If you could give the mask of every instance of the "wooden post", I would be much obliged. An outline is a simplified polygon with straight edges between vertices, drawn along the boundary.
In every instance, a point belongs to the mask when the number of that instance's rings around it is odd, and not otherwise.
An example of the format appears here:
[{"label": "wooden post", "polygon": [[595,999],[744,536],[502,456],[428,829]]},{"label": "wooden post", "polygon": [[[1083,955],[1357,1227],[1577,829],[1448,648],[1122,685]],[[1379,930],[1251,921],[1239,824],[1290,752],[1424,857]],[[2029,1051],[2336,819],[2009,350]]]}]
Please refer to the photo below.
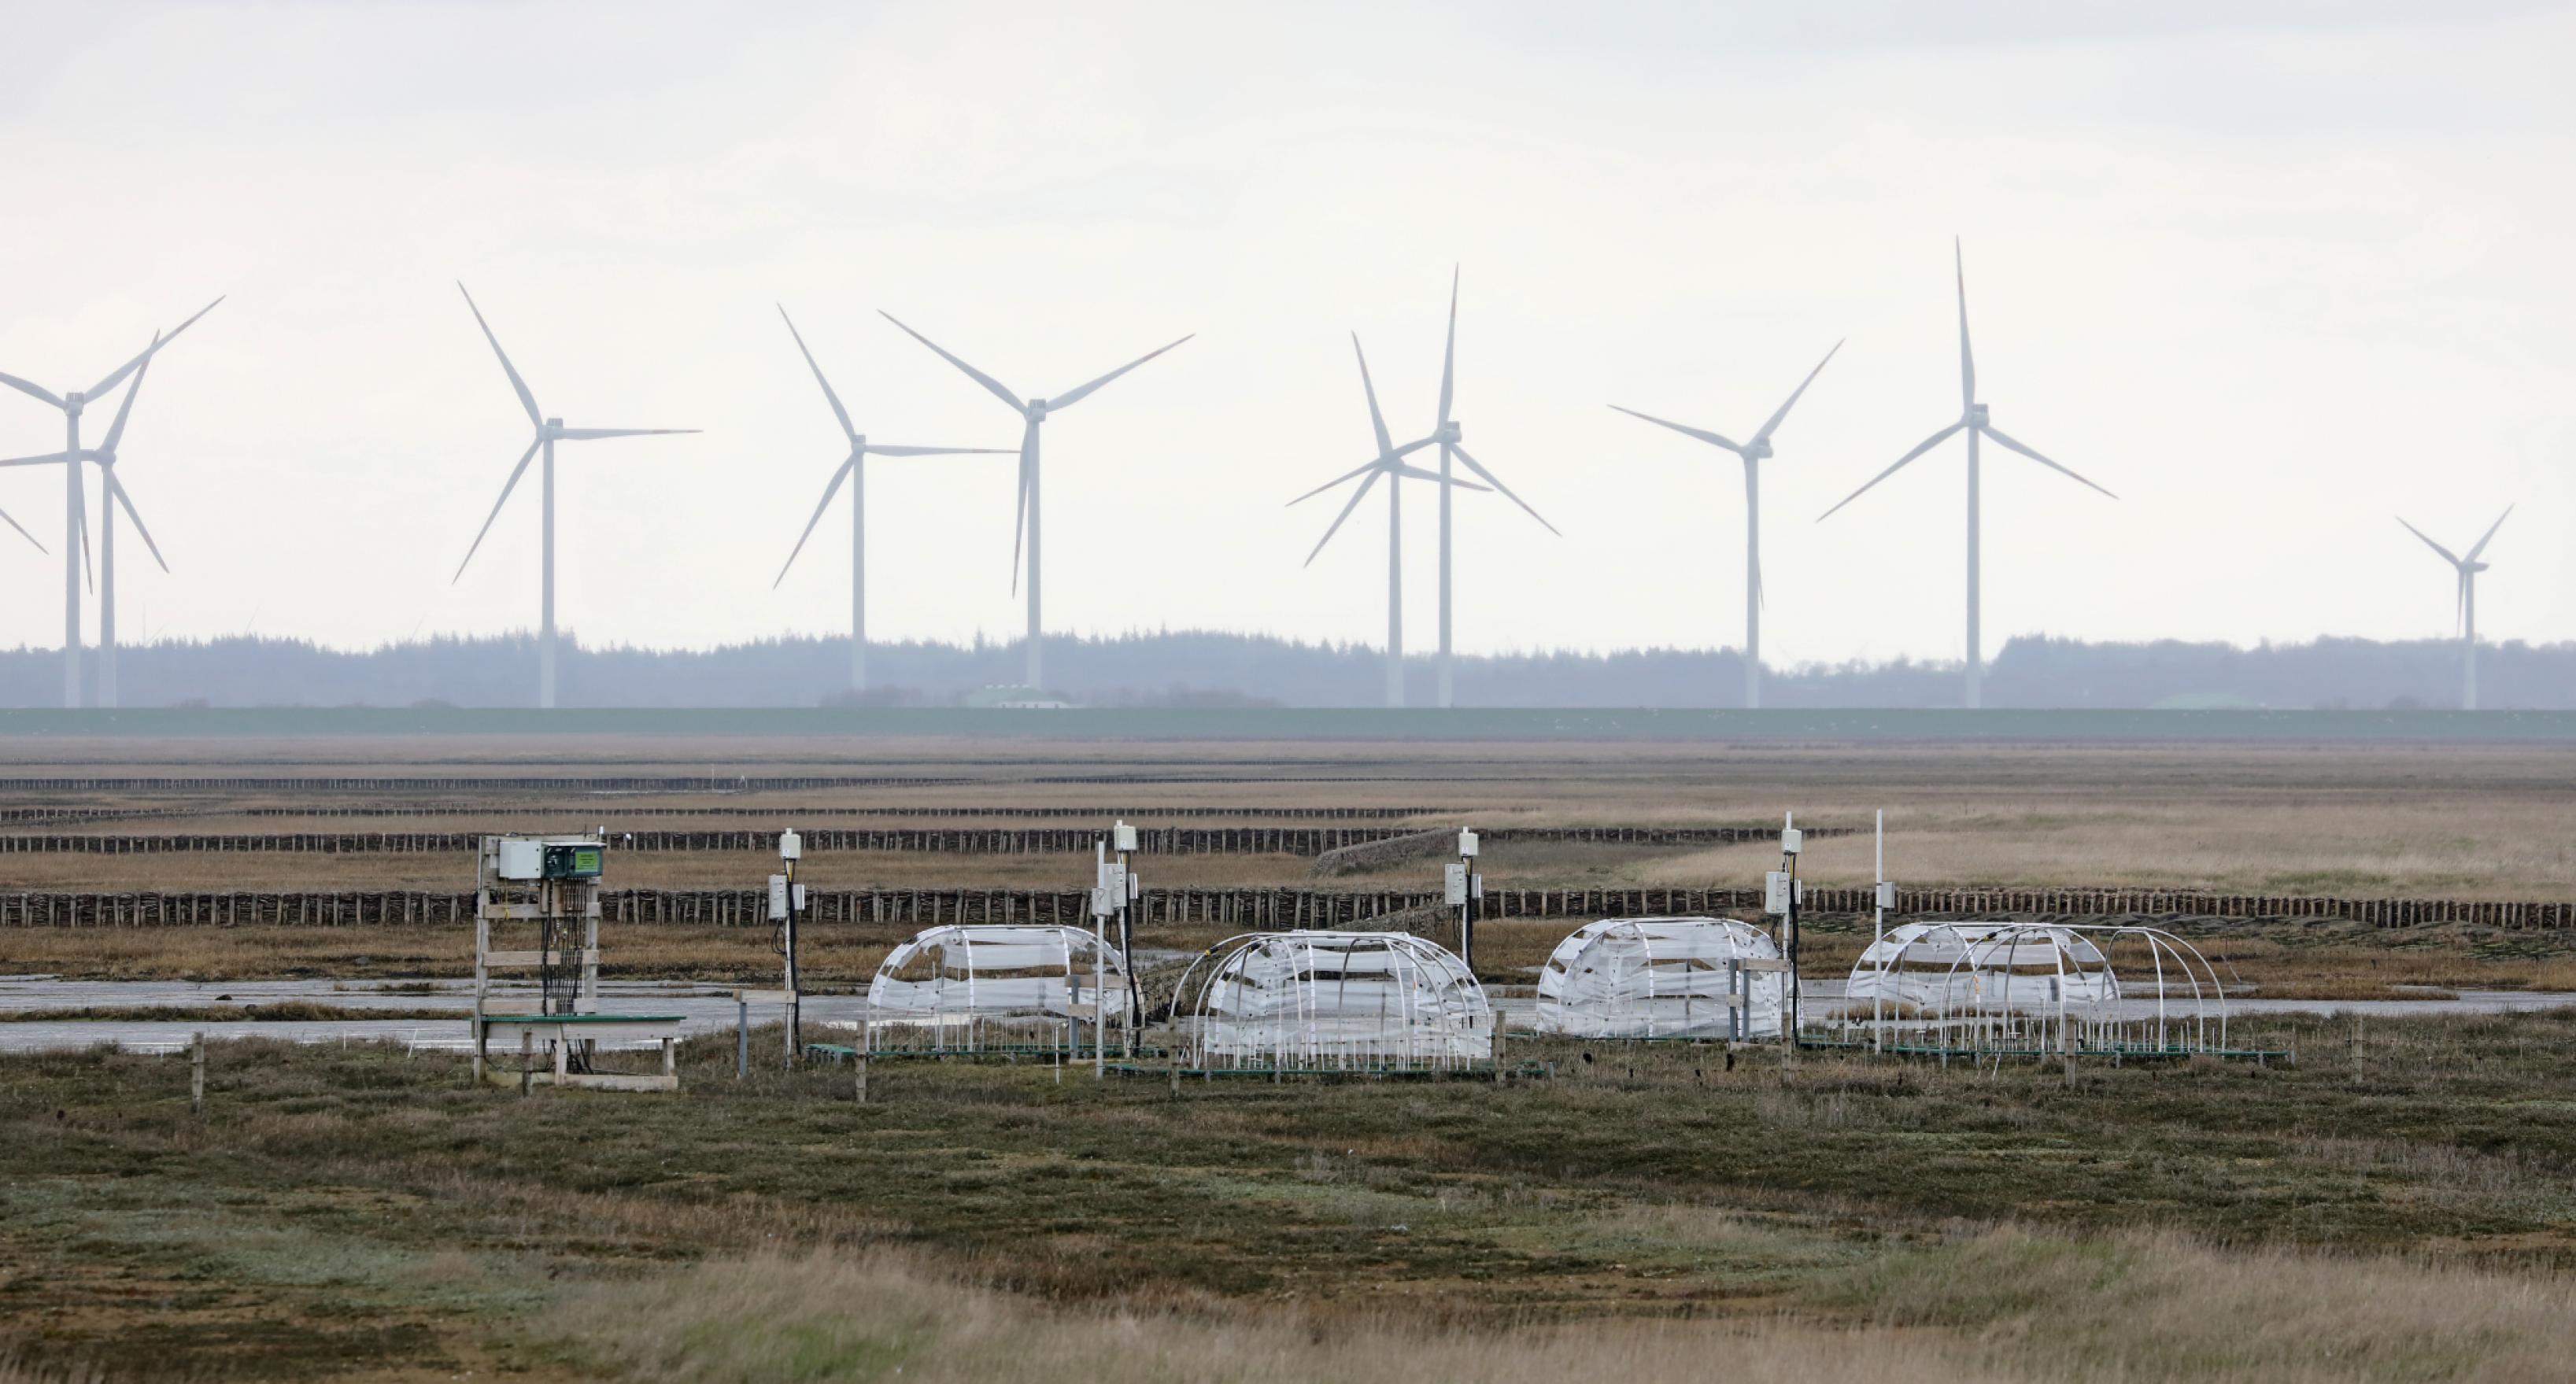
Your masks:
[{"label": "wooden post", "polygon": [[853,1063],[855,1071],[855,1097],[858,1104],[865,1105],[869,1100],[869,1078],[870,1056],[863,1042],[854,1052]]},{"label": "wooden post", "polygon": [[533,1064],[533,1029],[522,1027],[522,1034],[520,1080],[520,1093],[524,1098],[531,1093]]},{"label": "wooden post", "polygon": [[206,1068],[205,1035],[201,1029],[193,1033],[190,1045],[190,1097],[192,1114],[201,1116],[203,1112]]},{"label": "wooden post", "polygon": [[1491,1045],[1495,1084],[1499,1086],[1507,1083],[1505,1062],[1506,1036],[1502,1013],[1495,1011],[1492,1016]]}]

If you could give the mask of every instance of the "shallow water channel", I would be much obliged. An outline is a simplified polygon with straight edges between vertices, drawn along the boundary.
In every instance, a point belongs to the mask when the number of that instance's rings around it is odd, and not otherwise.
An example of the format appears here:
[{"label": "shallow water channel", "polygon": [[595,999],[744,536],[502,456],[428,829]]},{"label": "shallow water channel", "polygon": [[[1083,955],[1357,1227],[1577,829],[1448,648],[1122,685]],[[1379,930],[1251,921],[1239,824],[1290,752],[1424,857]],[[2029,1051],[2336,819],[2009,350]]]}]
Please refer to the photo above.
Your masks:
[{"label": "shallow water channel", "polygon": [[[201,1030],[211,1040],[257,1037],[299,1042],[393,1041],[420,1050],[462,1051],[469,1047],[470,982],[464,980],[408,981],[76,981],[44,976],[0,976],[0,1013],[73,1009],[210,1008],[301,1001],[354,1010],[453,1010],[455,1020],[413,1018],[310,1021],[185,1021],[79,1020],[0,1023],[0,1052],[76,1049],[106,1042],[141,1051],[177,1051]],[[2456,999],[2316,1000],[2231,997],[2226,1006],[2231,1017],[2283,1013],[2376,1016],[2500,1013],[2576,1006],[2576,992],[2461,991]],[[686,981],[648,982],[603,980],[600,985],[603,1009],[628,1013],[681,1015],[687,1034],[734,1031],[738,1014],[731,987]],[[806,999],[803,1016],[810,1025],[859,1020],[868,1012],[864,995],[816,995]],[[1801,988],[1802,1005],[1813,1019],[1841,1004],[1845,982],[1837,979],[1807,981]],[[1535,1000],[1505,998],[1495,1003],[1508,1025],[1527,1026],[1535,1015]],[[2153,1017],[2151,997],[2117,1001],[2123,1017]],[[776,1010],[754,1010],[754,1023],[776,1022]]]}]

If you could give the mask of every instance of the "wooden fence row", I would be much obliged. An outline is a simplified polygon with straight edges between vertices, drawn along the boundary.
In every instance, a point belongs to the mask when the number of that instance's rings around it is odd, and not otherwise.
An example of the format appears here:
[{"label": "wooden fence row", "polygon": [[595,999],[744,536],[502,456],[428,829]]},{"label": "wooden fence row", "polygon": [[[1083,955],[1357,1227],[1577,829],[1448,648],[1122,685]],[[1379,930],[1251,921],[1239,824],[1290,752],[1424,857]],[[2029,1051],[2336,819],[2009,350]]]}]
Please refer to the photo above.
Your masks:
[{"label": "wooden fence row", "polygon": [[[0,794],[134,791],[331,792],[410,792],[509,791],[655,793],[704,793],[1028,785],[1167,785],[1269,783],[1319,784],[1420,782],[1437,776],[1429,774],[1384,774],[1237,773],[1215,764],[1190,773],[1098,773],[1002,774],[986,778],[946,776],[715,776],[697,775],[576,777],[572,776],[88,776],[0,777]],[[1249,763],[1252,769],[1297,769],[1295,761]]]},{"label": "wooden fence row", "polygon": [[[470,852],[478,847],[481,832],[293,832],[257,834],[0,834],[0,854],[166,854],[233,853],[402,854]],[[922,853],[1017,854],[1089,851],[1107,833],[1089,828],[942,829],[821,827],[800,830],[803,845],[810,850]],[[1139,850],[1156,855],[1261,853],[1309,856],[1419,833],[1382,827],[1140,827]],[[1480,834],[1491,843],[1534,842],[1676,846],[1722,845],[1774,837],[1776,828],[1569,827],[1565,828],[1497,828]],[[776,851],[781,833],[767,830],[651,830],[607,833],[612,851],[661,852]],[[1809,834],[1822,836],[1849,829],[1812,829]]]},{"label": "wooden fence row", "polygon": [[[1999,916],[2257,919],[2342,919],[2389,927],[2456,922],[2526,930],[2576,927],[2576,902],[2229,895],[2140,889],[1899,889],[1894,913],[1911,916]],[[313,893],[0,893],[0,927],[339,926],[464,923],[473,917],[471,892],[354,891]],[[1439,894],[1425,891],[1341,891],[1274,889],[1148,889],[1142,902],[1142,924],[1212,924],[1247,929],[1348,927],[1438,905]],[[810,920],[818,925],[885,924],[919,927],[942,923],[1079,923],[1087,916],[1088,892],[954,889],[815,889],[808,894]],[[1760,890],[1739,889],[1505,890],[1487,891],[1488,917],[1587,918],[1753,913],[1761,907]],[[767,926],[765,890],[604,889],[603,920],[614,923]],[[1813,913],[1849,916],[1868,911],[1869,889],[1810,889],[1805,907]]]},{"label": "wooden fence row", "polygon": [[615,818],[758,817],[796,819],[839,817],[1133,820],[1239,818],[1294,820],[1398,820],[1420,816],[1465,815],[1469,810],[1457,807],[1401,806],[1284,807],[1186,806],[1130,807],[951,805],[667,806],[603,806],[589,803],[508,807],[486,801],[473,803],[155,808],[0,806],[0,826],[209,816],[312,819],[364,819],[471,816],[492,817],[539,814],[575,817],[588,821]]}]

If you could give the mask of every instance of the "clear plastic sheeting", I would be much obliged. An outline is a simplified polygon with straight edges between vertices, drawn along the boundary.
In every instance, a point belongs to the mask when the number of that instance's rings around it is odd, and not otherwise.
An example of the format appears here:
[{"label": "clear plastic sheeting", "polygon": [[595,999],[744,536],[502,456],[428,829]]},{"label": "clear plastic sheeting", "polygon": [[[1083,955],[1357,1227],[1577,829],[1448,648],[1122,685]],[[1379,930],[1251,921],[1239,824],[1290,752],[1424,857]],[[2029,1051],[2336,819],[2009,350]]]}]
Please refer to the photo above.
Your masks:
[{"label": "clear plastic sheeting", "polygon": [[1088,929],[1064,925],[944,925],[924,930],[890,952],[869,985],[867,1024],[875,1046],[915,1038],[937,1048],[975,1050],[997,1041],[1070,1050],[1077,1024],[1094,1022],[1105,1009],[1113,1018],[1125,1013],[1128,985],[1117,954]]},{"label": "clear plastic sheeting", "polygon": [[1313,931],[1247,934],[1220,943],[1199,958],[1182,977],[1174,999],[1179,1042],[1200,1068],[1287,1071],[1369,1071],[1458,1069],[1490,1062],[1495,1018],[1485,993],[1459,957],[1434,943],[1404,933]]},{"label": "clear plastic sheeting", "polygon": [[2149,927],[1964,921],[1908,923],[1888,931],[1856,961],[1833,1024],[1881,1049],[1988,1055],[2177,1055],[2227,1050],[2228,1001],[2216,971],[2194,946],[2169,932]]},{"label": "clear plastic sheeting", "polygon": [[1848,999],[1883,999],[1908,1005],[1950,1008],[1983,1004],[1995,1007],[2037,1009],[2066,1001],[2086,1003],[2120,997],[2119,983],[2097,941],[2073,926],[2006,923],[1918,923],[1900,925],[1864,951],[1854,967],[1845,993]]},{"label": "clear plastic sheeting", "polygon": [[1560,942],[1541,971],[1535,1027],[1542,1033],[1617,1039],[1776,1039],[1781,1035],[1789,975],[1783,970],[1746,968],[1745,962],[1777,963],[1779,947],[1764,930],[1739,920],[1704,917],[1606,919],[1587,924]]}]

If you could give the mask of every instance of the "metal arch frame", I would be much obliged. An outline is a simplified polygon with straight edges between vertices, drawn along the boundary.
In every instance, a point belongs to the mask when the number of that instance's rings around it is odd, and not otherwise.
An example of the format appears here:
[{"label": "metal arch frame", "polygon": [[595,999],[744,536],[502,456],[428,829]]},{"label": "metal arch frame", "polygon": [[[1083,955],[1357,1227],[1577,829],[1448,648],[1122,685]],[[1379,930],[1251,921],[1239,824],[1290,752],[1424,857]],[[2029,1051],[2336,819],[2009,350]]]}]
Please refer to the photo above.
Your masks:
[{"label": "metal arch frame", "polygon": [[[1918,1005],[1917,1018],[1902,1022],[1945,1031],[1966,1023],[1971,1041],[1965,1052],[1982,1057],[1992,1030],[1999,1056],[2005,1034],[2027,1010],[2014,1003],[2012,989],[2023,946],[2046,944],[2058,972],[2053,1007],[2040,1010],[2043,1031],[2053,1022],[2061,1050],[2125,1052],[2115,1033],[2123,1024],[2153,1025],[2153,1053],[2226,1051],[2230,1015],[2225,990],[2214,965],[2193,943],[2164,929],[2134,924],[2107,925],[1929,920],[1900,925],[1870,949],[1852,971],[1855,978],[1868,971],[1876,1003],[1886,1001],[1891,977],[1902,977],[1907,956],[1933,939],[1946,936],[1956,951],[1939,975],[1937,1000],[1928,1005],[1910,996],[1898,996]],[[2082,1010],[2128,1000],[2115,961],[2123,942],[2143,943],[2156,979],[2153,1018],[2125,1019],[2112,1015],[2087,1019]],[[2190,1042],[2177,1047],[2169,1040],[2180,1021],[2168,1007],[2166,959],[2190,988]],[[2101,993],[2086,1001],[2075,1001],[2068,983],[2070,961],[2076,978],[2099,975]],[[2086,1048],[2074,1041],[2071,1027],[2088,1024],[2113,1037],[2107,1048]],[[1991,994],[1985,981],[2001,956],[2000,983]],[[2214,1006],[2216,1042],[2210,1041]]]},{"label": "metal arch frame", "polygon": [[[1075,976],[1072,939],[1080,935],[1099,953],[1103,970],[1127,984],[1133,984],[1095,932],[1075,924],[943,923],[921,930],[890,951],[871,979],[864,1029],[872,1037],[884,1024],[900,1025],[964,1014],[968,1031],[964,1051],[980,1051],[981,1025],[992,1019],[1053,1017],[1043,1003],[1034,1010],[1014,1005],[987,1010],[977,987],[978,968],[974,955],[977,932],[1010,932],[1031,934],[1029,945],[1055,944],[1058,975]],[[877,998],[879,982],[894,982],[893,972],[935,946],[939,949],[940,962],[928,1005],[881,1005]],[[950,957],[963,954],[965,1005],[951,1004]],[[945,1024],[934,1027],[935,1050],[948,1051]],[[1070,1027],[1058,1045],[1070,1044]]]},{"label": "metal arch frame", "polygon": [[[1288,1071],[1292,1059],[1304,1069],[1324,1070],[1329,1056],[1332,1069],[1355,1071],[1457,1069],[1483,1059],[1457,1055],[1456,1030],[1491,1032],[1496,1017],[1482,986],[1448,949],[1407,933],[1350,931],[1272,931],[1237,934],[1208,947],[1187,966],[1175,986],[1172,1020],[1176,1030],[1186,1010],[1194,1031],[1172,1036],[1171,1050],[1193,1054],[1201,1070],[1216,1071],[1219,1045],[1211,1037],[1213,1026],[1244,1010],[1241,999],[1260,980],[1249,972],[1254,956],[1284,965],[1291,994],[1267,1004],[1260,1022],[1241,1027],[1236,1041],[1227,1043],[1228,1070]],[[1331,955],[1343,961],[1366,949],[1386,954],[1388,982],[1398,993],[1379,996],[1376,1030],[1358,1038],[1324,1035],[1325,1019],[1348,1015],[1349,964],[1336,965],[1334,1002],[1328,1006],[1320,990],[1320,961]],[[1247,1056],[1268,1056],[1268,1064],[1240,1061]],[[1436,1050],[1422,1039],[1437,1033]]]}]

